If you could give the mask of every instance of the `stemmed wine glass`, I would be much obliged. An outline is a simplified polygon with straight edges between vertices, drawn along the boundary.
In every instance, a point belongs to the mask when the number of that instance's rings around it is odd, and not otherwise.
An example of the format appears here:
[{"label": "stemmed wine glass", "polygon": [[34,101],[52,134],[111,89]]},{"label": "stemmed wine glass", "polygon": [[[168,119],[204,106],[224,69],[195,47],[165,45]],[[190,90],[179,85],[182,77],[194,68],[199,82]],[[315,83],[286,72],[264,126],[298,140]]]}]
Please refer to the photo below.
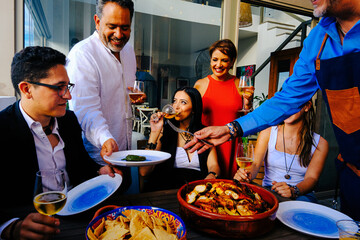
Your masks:
[{"label": "stemmed wine glass", "polygon": [[[130,94],[129,92],[129,96],[132,102],[132,104],[139,104],[137,103],[133,103],[135,102],[145,95],[145,91],[144,82],[142,81],[135,81],[134,84],[133,89],[132,87]],[[126,119],[129,120],[136,120],[135,113],[136,108],[135,105],[132,105],[132,109],[131,116],[127,116]]]},{"label": "stemmed wine glass", "polygon": [[67,186],[64,171],[57,169],[50,169],[48,170],[41,170],[36,173],[36,177],[34,193],[34,198],[33,202],[36,210],[40,213],[44,215],[52,216],[62,210],[65,205],[67,198]]},{"label": "stemmed wine glass", "polygon": [[253,144],[248,142],[247,138],[243,138],[243,141],[239,143],[238,143],[236,155],[236,161],[239,167],[240,168],[248,170],[251,166],[253,162],[254,158],[254,148]]},{"label": "stemmed wine glass", "polygon": [[129,94],[129,96],[132,101],[136,101],[138,100],[145,94],[144,89],[144,82],[142,81],[135,81],[134,84],[133,88]]},{"label": "stemmed wine glass", "polygon": [[245,95],[249,95],[249,96],[253,95],[254,91],[254,88],[252,80],[250,76],[249,76],[243,75],[245,76],[241,76],[240,79],[238,88],[240,89],[240,93],[243,99],[243,106],[241,110],[238,111],[243,112],[248,112],[252,110],[250,109],[245,109]]},{"label": "stemmed wine glass", "polygon": [[[175,110],[171,104],[167,104],[162,108],[162,112],[166,114],[163,116],[168,119],[174,118],[177,114]],[[151,117],[151,119],[155,122],[159,121],[159,119],[156,113],[154,113]]]}]

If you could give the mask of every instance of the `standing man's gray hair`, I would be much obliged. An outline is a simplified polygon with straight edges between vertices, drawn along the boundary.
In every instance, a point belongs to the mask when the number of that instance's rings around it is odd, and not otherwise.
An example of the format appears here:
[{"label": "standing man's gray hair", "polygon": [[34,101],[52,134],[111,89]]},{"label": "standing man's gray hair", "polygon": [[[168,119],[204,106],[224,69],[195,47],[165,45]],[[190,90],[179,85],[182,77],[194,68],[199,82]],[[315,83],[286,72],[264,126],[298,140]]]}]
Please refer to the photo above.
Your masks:
[{"label": "standing man's gray hair", "polygon": [[96,14],[101,20],[103,8],[106,3],[111,2],[115,3],[122,7],[122,8],[126,8],[129,9],[130,13],[130,19],[131,21],[133,16],[134,10],[134,4],[132,0],[97,0]]}]

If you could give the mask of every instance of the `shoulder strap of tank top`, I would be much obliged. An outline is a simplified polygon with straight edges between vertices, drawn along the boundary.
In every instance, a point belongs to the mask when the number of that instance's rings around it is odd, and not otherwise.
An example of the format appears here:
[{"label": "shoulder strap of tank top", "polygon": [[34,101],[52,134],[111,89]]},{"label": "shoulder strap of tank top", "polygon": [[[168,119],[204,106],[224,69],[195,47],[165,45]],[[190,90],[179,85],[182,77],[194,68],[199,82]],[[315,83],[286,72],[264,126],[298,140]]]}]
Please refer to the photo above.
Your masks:
[{"label": "shoulder strap of tank top", "polygon": [[320,70],[320,59],[325,43],[328,37],[328,36],[327,32],[325,35],[322,43],[320,49],[316,58],[316,70]]}]

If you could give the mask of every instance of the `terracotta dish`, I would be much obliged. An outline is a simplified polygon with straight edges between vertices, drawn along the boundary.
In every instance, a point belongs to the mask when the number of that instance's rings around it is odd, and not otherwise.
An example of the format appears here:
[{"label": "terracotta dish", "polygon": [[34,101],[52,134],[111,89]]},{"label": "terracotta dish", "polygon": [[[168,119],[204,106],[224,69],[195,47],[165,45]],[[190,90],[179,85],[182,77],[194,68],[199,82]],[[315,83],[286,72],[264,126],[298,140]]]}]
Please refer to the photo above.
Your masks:
[{"label": "terracotta dish", "polygon": [[218,179],[214,179],[210,180],[199,180],[183,185],[178,191],[177,196],[180,206],[180,215],[187,226],[212,235],[224,238],[248,238],[262,235],[270,231],[273,227],[275,223],[276,214],[279,204],[277,198],[269,191],[261,187],[252,184],[242,183],[240,184],[245,184],[259,194],[271,207],[268,211],[250,216],[239,216],[223,215],[202,210],[197,207],[187,203],[185,200],[186,194],[192,191],[196,185],[205,184],[208,182],[213,183],[219,181],[232,183],[232,180]]}]

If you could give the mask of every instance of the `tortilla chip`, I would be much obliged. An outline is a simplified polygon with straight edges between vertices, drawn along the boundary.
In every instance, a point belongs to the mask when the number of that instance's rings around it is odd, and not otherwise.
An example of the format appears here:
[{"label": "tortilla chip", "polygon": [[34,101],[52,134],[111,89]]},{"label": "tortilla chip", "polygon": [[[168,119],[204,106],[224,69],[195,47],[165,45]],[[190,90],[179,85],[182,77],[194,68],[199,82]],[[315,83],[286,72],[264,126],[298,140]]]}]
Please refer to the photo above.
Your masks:
[{"label": "tortilla chip", "polygon": [[105,222],[104,218],[102,218],[101,222],[94,230],[94,234],[97,238],[98,237],[104,232],[104,228]]},{"label": "tortilla chip", "polygon": [[129,234],[129,230],[121,227],[120,225],[115,225],[115,226],[105,231],[99,238],[99,240],[111,240],[122,239],[128,232]]},{"label": "tortilla chip", "polygon": [[171,234],[164,230],[158,229],[153,229],[154,234],[157,240],[174,240],[172,239],[176,240],[178,239],[176,235],[175,234]]},{"label": "tortilla chip", "polygon": [[98,240],[98,238],[96,237],[91,229],[92,228],[88,228],[87,235],[90,240]]},{"label": "tortilla chip", "polygon": [[166,224],[165,223],[162,219],[152,216],[150,216],[151,219],[153,223],[153,228],[159,227],[166,228]]},{"label": "tortilla chip", "polygon": [[128,240],[156,240],[156,238],[148,227],[146,227],[141,230],[141,231],[136,233],[136,235],[132,235],[132,237]]}]

